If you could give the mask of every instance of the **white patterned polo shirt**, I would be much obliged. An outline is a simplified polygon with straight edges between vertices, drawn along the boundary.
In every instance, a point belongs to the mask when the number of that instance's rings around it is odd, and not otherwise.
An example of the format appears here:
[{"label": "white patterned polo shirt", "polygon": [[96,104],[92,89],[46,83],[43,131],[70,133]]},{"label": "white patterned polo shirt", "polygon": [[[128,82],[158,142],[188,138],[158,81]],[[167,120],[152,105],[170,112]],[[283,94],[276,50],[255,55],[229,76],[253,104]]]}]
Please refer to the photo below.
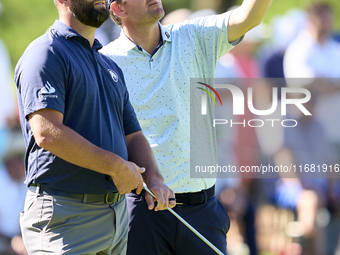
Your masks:
[{"label": "white patterned polo shirt", "polygon": [[144,133],[153,149],[157,162],[166,184],[176,193],[195,192],[212,187],[217,179],[213,178],[190,178],[190,124],[202,127],[210,136],[209,142],[202,151],[206,152],[204,156],[210,164],[217,163],[216,142],[216,137],[211,128],[212,124],[204,123],[190,123],[190,78],[214,78],[217,61],[243,39],[239,39],[232,44],[228,43],[227,32],[228,22],[231,12],[205,17],[166,26],[160,25],[163,43],[155,53],[151,55],[126,37],[123,31],[118,39],[104,47],[101,52],[114,60],[123,71],[131,102],[135,110]]}]

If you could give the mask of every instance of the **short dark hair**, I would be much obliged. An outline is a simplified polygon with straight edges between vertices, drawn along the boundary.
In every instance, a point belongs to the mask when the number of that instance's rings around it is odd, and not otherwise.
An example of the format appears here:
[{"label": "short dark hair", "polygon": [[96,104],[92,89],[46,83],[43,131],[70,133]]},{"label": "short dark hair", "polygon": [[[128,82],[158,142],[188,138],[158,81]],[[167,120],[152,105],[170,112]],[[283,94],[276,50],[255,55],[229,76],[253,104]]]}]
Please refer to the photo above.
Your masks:
[{"label": "short dark hair", "polygon": [[325,12],[333,13],[332,12],[332,8],[330,4],[326,2],[315,2],[311,4],[307,7],[307,13],[310,15],[319,15]]},{"label": "short dark hair", "polygon": [[125,4],[125,1],[123,0],[109,0],[109,6],[110,16],[113,21],[119,26],[122,27],[122,22],[120,18],[112,11],[110,7],[113,2],[116,2],[120,4]]}]

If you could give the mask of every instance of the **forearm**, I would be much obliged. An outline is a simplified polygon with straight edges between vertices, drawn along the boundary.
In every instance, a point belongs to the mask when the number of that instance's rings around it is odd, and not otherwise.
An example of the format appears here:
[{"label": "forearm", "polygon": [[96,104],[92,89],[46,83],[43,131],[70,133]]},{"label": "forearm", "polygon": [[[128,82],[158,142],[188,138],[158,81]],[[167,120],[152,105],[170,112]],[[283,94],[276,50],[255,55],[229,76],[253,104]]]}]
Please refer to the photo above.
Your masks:
[{"label": "forearm", "polygon": [[239,10],[236,10],[235,16],[240,15],[246,24],[248,24],[249,28],[250,29],[260,24],[270,7],[272,3],[272,0],[244,0]]},{"label": "forearm", "polygon": [[[157,163],[152,150],[149,144],[142,131],[140,131],[127,136],[126,135],[127,146],[129,154],[129,160],[134,162],[141,167],[143,167],[147,170],[142,174],[144,181],[148,187],[155,195],[156,199],[152,198],[147,192],[145,195],[145,199],[148,205],[149,210],[155,209],[155,211],[168,209],[168,205],[171,209],[177,204],[173,200],[169,202],[169,198],[175,198],[175,193],[164,184],[164,180],[158,168]],[[155,206],[154,200],[157,200],[157,204],[156,209]]]},{"label": "forearm", "polygon": [[143,187],[143,182],[141,173],[145,172],[135,164],[126,160],[111,152],[103,149],[93,144],[76,132],[63,124],[63,114],[59,111],[48,109],[42,109],[28,116],[29,123],[35,139],[38,146],[47,150],[59,157],[71,163],[103,174],[110,175],[120,194],[126,194],[135,189],[138,194],[140,193]]},{"label": "forearm", "polygon": [[115,169],[118,169],[125,162],[122,158],[115,154],[105,150],[93,144],[73,130],[62,124],[63,123],[53,122],[54,118],[49,119],[45,117],[43,113],[34,115],[30,120],[30,124],[36,141],[39,147],[49,151],[58,157],[72,164],[92,170],[103,174],[114,175]]},{"label": "forearm", "polygon": [[234,10],[229,20],[228,29],[228,38],[229,42],[233,42],[242,36],[251,29],[259,25],[267,12],[272,3],[273,0],[244,0],[241,6]]},{"label": "forearm", "polygon": [[142,131],[140,131],[126,137],[129,156],[129,161],[132,161],[142,168],[143,166],[146,170],[142,175],[145,182],[147,183],[152,180],[155,180],[163,182],[163,178],[159,170],[158,166],[152,150],[149,144]]},{"label": "forearm", "polygon": [[69,128],[65,126],[59,128],[58,133],[50,142],[43,144],[43,148],[51,152],[55,155],[72,164],[92,170],[103,174],[112,175],[114,174],[113,170],[120,167],[118,166],[123,164],[124,160],[117,155],[101,148],[91,143],[83,137]]}]

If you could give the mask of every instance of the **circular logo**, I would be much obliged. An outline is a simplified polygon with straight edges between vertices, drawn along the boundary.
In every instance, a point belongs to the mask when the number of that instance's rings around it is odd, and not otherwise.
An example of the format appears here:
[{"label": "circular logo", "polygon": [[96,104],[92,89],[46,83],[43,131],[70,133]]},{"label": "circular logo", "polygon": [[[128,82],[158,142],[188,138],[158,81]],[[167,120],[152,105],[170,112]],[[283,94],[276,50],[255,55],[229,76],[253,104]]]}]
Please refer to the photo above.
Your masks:
[{"label": "circular logo", "polygon": [[114,82],[118,82],[118,74],[117,76],[116,72],[112,71],[114,70],[108,69],[109,72]]}]

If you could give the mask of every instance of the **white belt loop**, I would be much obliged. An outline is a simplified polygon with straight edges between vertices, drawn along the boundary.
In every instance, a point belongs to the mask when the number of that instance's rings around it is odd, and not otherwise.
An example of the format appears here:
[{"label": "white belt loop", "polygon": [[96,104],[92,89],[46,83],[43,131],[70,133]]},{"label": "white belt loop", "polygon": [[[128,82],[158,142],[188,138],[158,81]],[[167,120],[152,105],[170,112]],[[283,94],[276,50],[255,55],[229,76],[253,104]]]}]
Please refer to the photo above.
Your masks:
[{"label": "white belt loop", "polygon": [[37,198],[39,194],[40,189],[40,185],[39,183],[36,187],[35,196]]}]

